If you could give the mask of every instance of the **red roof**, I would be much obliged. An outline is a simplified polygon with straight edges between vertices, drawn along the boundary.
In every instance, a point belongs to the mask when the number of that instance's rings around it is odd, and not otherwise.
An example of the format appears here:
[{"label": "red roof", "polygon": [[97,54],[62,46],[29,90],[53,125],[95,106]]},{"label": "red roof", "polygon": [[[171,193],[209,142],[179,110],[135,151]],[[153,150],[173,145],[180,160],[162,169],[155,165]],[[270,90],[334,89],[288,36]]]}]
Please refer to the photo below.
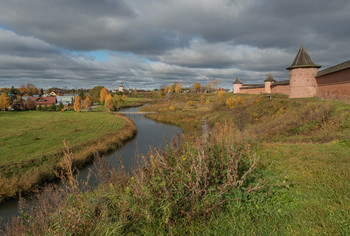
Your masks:
[{"label": "red roof", "polygon": [[28,98],[34,101],[36,105],[49,105],[47,106],[54,104],[52,103],[56,103],[56,97],[30,97]]}]

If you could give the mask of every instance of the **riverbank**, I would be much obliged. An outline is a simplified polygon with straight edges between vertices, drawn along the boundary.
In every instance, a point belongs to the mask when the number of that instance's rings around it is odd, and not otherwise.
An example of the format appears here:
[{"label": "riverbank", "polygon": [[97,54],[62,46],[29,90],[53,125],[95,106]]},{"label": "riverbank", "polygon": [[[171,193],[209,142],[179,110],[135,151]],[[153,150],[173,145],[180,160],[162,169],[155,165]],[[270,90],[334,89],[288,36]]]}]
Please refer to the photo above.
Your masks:
[{"label": "riverbank", "polygon": [[26,194],[37,191],[42,185],[55,179],[54,170],[59,171],[61,168],[61,159],[64,149],[63,140],[67,145],[74,154],[73,165],[78,168],[93,160],[94,155],[100,155],[116,149],[126,141],[132,138],[136,132],[136,127],[130,120],[123,116],[106,113],[99,113],[95,112],[91,113],[57,112],[53,113],[49,112],[37,112],[10,112],[1,114],[0,119],[3,125],[1,130],[2,136],[0,142],[4,144],[1,149],[0,172],[0,201],[16,196],[19,192]]},{"label": "riverbank", "polygon": [[[26,232],[34,232],[39,235],[52,234],[120,234],[195,235],[199,233],[206,235],[283,235],[336,234],[345,235],[349,234],[349,214],[350,200],[347,195],[350,190],[350,155],[349,151],[350,121],[350,107],[348,102],[324,100],[316,98],[304,99],[289,99],[282,95],[273,94],[271,98],[263,95],[238,95],[226,94],[221,97],[216,94],[176,94],[170,98],[141,109],[144,111],[156,111],[146,115],[162,122],[177,124],[184,129],[187,137],[182,144],[177,143],[169,144],[165,152],[155,149],[143,159],[150,160],[134,171],[131,178],[123,169],[109,173],[94,191],[82,193],[70,193],[64,204],[59,204],[49,213],[50,217],[42,217],[39,213],[30,214],[15,222],[8,232],[20,234]],[[203,139],[200,132],[202,118],[207,121],[209,132],[209,139]],[[29,219],[30,223],[24,227],[22,222]]]}]

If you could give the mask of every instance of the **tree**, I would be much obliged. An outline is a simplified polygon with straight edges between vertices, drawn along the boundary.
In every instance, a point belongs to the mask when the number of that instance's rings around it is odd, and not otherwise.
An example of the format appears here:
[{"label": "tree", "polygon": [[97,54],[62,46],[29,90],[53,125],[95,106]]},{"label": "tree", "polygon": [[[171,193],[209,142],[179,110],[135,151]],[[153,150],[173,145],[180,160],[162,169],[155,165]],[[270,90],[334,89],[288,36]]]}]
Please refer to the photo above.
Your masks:
[{"label": "tree", "polygon": [[14,87],[13,85],[10,90],[10,94],[17,95],[19,94],[19,90],[15,88]]},{"label": "tree", "polygon": [[201,84],[199,82],[195,82],[192,86],[192,90],[195,92],[200,91],[201,87]]},{"label": "tree", "polygon": [[57,109],[57,107],[55,103],[51,103],[53,104],[50,106],[50,111],[56,111]]},{"label": "tree", "polygon": [[74,111],[75,111],[79,112],[81,109],[80,101],[81,101],[80,97],[79,96],[75,96],[74,103]]},{"label": "tree", "polygon": [[100,97],[99,101],[103,104],[105,101],[106,96],[110,94],[109,93],[107,89],[108,88],[102,88],[100,93]]},{"label": "tree", "polygon": [[63,108],[64,110],[64,105],[63,105],[62,101],[60,101],[58,106],[57,109],[58,111],[62,111]]},{"label": "tree", "polygon": [[80,98],[83,100],[85,99],[85,95],[83,89],[81,89],[79,93]]},{"label": "tree", "polygon": [[32,99],[28,98],[26,105],[26,109],[28,110],[32,110],[35,109],[35,103]]},{"label": "tree", "polygon": [[167,85],[165,85],[164,92],[166,95],[169,91],[169,86]]},{"label": "tree", "polygon": [[93,102],[98,102],[100,97],[100,95],[102,88],[105,88],[102,86],[96,86],[90,90],[89,93],[92,97],[93,98]]},{"label": "tree", "polygon": [[25,95],[27,93],[27,89],[26,89],[25,85],[21,85],[19,89],[18,89],[21,95]]},{"label": "tree", "polygon": [[211,83],[209,81],[206,85],[206,89],[207,91],[211,91],[212,87],[211,89]]},{"label": "tree", "polygon": [[105,98],[105,108],[109,110],[114,110],[114,105],[112,100],[112,96],[109,94],[107,94]]},{"label": "tree", "polygon": [[220,103],[224,102],[224,93],[222,89],[218,92],[217,99],[217,101]]},{"label": "tree", "polygon": [[31,96],[35,94],[39,94],[39,92],[35,85],[30,83],[27,83],[26,87],[26,91],[29,96]]},{"label": "tree", "polygon": [[223,82],[222,81],[218,79],[214,79],[212,80],[211,81],[211,87],[215,90],[217,90],[219,85]]},{"label": "tree", "polygon": [[3,92],[0,97],[0,108],[4,110],[5,112],[5,109],[9,107],[11,105],[11,101],[10,99],[5,92]]},{"label": "tree", "polygon": [[180,83],[176,83],[174,84],[175,86],[175,93],[179,93],[181,90],[183,85]]},{"label": "tree", "polygon": [[172,93],[175,91],[175,86],[173,85],[172,84],[169,88],[169,92]]},{"label": "tree", "polygon": [[93,102],[93,100],[92,96],[88,94],[85,99],[83,103],[83,108],[86,110],[90,110],[90,108]]}]

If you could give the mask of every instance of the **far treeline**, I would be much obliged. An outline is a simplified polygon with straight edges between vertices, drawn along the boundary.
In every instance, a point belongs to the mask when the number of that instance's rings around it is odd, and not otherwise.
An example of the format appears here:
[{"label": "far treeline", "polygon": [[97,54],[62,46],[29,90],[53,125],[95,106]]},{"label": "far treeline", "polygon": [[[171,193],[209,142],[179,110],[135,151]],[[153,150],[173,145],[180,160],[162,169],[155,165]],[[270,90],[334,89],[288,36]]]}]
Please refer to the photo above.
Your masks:
[{"label": "far treeline", "polygon": [[[165,85],[164,88],[155,89],[151,91],[133,89],[115,92],[109,90],[103,86],[96,86],[91,89],[63,89],[54,87],[44,91],[43,88],[38,88],[33,84],[29,83],[16,88],[13,86],[10,88],[0,88],[0,109],[4,111],[9,110],[21,111],[26,110],[53,111],[63,111],[67,110],[82,111],[91,111],[91,106],[94,104],[103,106],[110,111],[113,110],[119,110],[126,102],[127,96],[143,98],[162,98],[168,96],[173,93],[195,93],[202,92],[206,93],[218,90],[218,86],[221,84],[221,80],[214,79],[207,83],[206,86],[202,86],[198,81],[188,88],[183,88],[183,84],[176,82],[170,85]],[[37,102],[37,99],[41,97],[55,97],[58,96],[70,96],[72,101],[67,104],[65,104],[60,101],[42,104]]]}]

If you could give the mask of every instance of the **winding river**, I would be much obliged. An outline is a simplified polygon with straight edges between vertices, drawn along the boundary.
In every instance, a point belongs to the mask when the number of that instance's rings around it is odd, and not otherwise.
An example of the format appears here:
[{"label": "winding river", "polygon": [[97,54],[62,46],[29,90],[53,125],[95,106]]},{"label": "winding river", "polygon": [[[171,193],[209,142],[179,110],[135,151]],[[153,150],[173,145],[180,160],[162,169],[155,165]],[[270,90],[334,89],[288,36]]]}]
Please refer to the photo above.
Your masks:
[{"label": "winding river", "polygon": [[[125,112],[131,112],[124,114],[127,116],[134,122],[137,128],[137,135],[123,146],[119,149],[112,153],[102,158],[107,161],[109,168],[117,167],[120,159],[127,170],[131,170],[135,165],[137,161],[137,158],[135,154],[146,155],[152,146],[164,150],[166,143],[170,143],[173,137],[178,133],[182,137],[182,132],[180,128],[176,126],[166,124],[158,123],[147,118],[142,114],[137,113],[139,108],[137,107],[133,108],[124,109]],[[0,233],[2,228],[11,217],[19,215],[18,202],[16,199],[0,203],[0,219],[2,219],[0,223]],[[95,169],[94,165],[90,164],[79,171],[78,179],[83,182],[87,177],[90,170],[94,171]],[[93,187],[96,185],[96,180],[90,178],[89,184]]]}]

